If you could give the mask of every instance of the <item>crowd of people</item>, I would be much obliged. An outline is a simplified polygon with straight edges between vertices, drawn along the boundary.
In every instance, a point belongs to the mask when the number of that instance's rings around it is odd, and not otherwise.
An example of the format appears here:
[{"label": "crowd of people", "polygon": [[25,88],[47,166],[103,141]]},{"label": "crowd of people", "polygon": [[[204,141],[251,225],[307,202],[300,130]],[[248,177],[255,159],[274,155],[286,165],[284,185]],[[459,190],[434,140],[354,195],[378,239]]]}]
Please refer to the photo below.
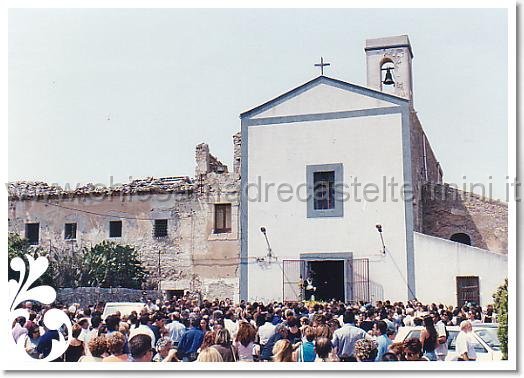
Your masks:
[{"label": "crowd of people", "polygon": [[[441,304],[424,305],[416,301],[406,303],[383,301],[350,305],[337,301],[325,303],[281,303],[241,302],[236,304],[229,300],[196,300],[186,296],[164,301],[145,299],[143,309],[128,315],[117,312],[102,319],[104,303],[82,307],[78,305],[60,306],[72,321],[72,331],[69,336],[66,327],[57,330],[47,329],[42,321],[44,313],[51,307],[28,302],[24,305],[29,312],[29,318],[20,317],[15,320],[12,331],[15,341],[24,336],[26,352],[35,359],[47,357],[51,351],[53,339],[58,340],[60,331],[68,341],[68,347],[64,354],[54,361],[77,362],[331,362],[430,361],[445,360],[448,350],[446,326],[457,325],[461,330],[456,340],[457,360],[476,360],[476,355],[471,334],[472,324],[497,322],[492,305],[484,309],[473,304],[467,304],[461,307],[447,307]],[[395,337],[400,327],[422,326],[420,337],[395,342]]]}]

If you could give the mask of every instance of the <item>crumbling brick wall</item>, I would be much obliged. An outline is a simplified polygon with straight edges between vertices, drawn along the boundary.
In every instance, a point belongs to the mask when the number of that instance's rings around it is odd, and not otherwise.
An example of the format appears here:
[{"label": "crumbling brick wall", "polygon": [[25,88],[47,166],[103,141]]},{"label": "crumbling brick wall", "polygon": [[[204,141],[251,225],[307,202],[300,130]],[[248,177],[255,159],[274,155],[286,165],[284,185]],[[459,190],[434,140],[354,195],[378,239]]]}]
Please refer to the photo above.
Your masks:
[{"label": "crumbling brick wall", "polygon": [[410,114],[411,127],[410,132],[412,173],[413,195],[414,230],[418,232],[422,232],[423,209],[422,198],[422,188],[427,182],[438,183],[442,183],[442,170],[439,164],[421,125],[416,112],[412,111]]},{"label": "crumbling brick wall", "polygon": [[423,188],[423,222],[422,233],[446,239],[450,239],[453,234],[464,233],[470,237],[472,246],[500,253],[507,253],[508,245],[508,222],[507,203],[482,197],[472,193],[461,191],[448,185],[427,183]]}]

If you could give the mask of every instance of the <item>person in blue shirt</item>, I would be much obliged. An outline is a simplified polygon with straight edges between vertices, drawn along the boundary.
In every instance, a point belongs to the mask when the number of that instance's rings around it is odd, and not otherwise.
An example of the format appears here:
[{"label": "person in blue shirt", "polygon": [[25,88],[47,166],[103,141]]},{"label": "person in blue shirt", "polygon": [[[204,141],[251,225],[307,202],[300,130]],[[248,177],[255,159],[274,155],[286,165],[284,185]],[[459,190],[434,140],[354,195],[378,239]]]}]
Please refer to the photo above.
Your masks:
[{"label": "person in blue shirt", "polygon": [[316,358],[315,346],[314,342],[316,334],[314,328],[310,326],[306,326],[304,330],[304,338],[301,344],[298,348],[296,352],[296,362],[314,362]]},{"label": "person in blue shirt", "polygon": [[376,340],[378,352],[375,361],[382,361],[382,357],[388,350],[388,348],[392,343],[387,334],[388,327],[386,322],[380,319],[375,325],[375,331],[377,332],[377,336]]},{"label": "person in blue shirt", "polygon": [[265,361],[271,361],[273,356],[273,348],[277,341],[287,338],[288,331],[286,326],[282,323],[279,323],[275,328],[275,332],[273,336],[270,337],[268,341],[263,348],[260,355],[260,360]]},{"label": "person in blue shirt", "polygon": [[[45,358],[51,353],[52,347],[52,340],[60,340],[59,334],[57,330],[49,329],[44,325],[45,333],[40,338],[36,351],[40,354],[41,358]],[[53,362],[61,360],[60,356],[59,358],[53,361]]]},{"label": "person in blue shirt", "polygon": [[282,315],[282,311],[281,309],[277,309],[274,314],[272,320],[272,324],[276,326],[276,325],[281,323],[283,322]]},{"label": "person in blue shirt", "polygon": [[179,342],[177,356],[180,360],[181,359],[186,362],[190,362],[196,360],[197,356],[197,351],[200,347],[203,341],[204,337],[204,333],[200,327],[200,318],[194,318],[190,320],[190,328],[187,332],[183,334]]}]

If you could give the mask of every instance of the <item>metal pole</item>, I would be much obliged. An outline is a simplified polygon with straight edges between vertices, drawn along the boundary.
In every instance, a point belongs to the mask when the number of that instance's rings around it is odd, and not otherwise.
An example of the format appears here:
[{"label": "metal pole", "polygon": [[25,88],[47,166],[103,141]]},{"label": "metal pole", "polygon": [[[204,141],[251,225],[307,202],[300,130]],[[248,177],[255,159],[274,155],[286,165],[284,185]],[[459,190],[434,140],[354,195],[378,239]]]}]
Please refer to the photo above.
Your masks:
[{"label": "metal pole", "polygon": [[161,251],[159,248],[158,253],[158,274],[159,276],[158,281],[158,285],[159,297],[161,294],[161,264],[160,266],[161,260]]}]

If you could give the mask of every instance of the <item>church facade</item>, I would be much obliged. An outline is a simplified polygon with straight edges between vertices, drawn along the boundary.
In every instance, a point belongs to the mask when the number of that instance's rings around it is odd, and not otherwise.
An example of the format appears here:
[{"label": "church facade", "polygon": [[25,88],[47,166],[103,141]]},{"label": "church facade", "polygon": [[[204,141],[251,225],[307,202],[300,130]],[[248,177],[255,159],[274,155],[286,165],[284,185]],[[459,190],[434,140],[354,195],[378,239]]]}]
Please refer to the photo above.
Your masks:
[{"label": "church facade", "polygon": [[[242,161],[240,298],[270,300],[278,292],[283,300],[314,299],[328,300],[334,298],[348,301],[398,300],[414,299],[452,303],[467,301],[486,302],[507,275],[507,208],[505,204],[457,191],[442,183],[443,171],[434,154],[413,108],[412,49],[407,36],[366,40],[367,88],[322,75],[241,115],[242,133]],[[479,202],[481,209],[496,208],[498,223],[490,225],[490,211],[475,214],[466,210],[468,201]],[[450,222],[446,214],[461,214],[460,219]],[[471,234],[475,234],[476,241],[472,247]]]}]

